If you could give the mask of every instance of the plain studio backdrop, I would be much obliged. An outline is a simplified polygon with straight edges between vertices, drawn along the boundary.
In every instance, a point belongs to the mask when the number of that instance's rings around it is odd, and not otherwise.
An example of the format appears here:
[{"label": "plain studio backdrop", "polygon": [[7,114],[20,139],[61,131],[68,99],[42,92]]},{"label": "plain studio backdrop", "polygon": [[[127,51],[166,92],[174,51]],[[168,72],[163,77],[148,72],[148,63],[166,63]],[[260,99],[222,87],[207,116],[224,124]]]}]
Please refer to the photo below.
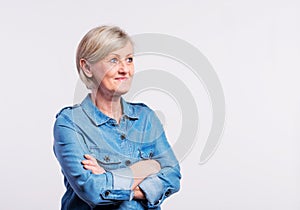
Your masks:
[{"label": "plain studio backdrop", "polygon": [[[79,82],[75,66],[75,52],[78,42],[87,31],[93,27],[104,24],[118,25],[130,34],[157,33],[170,35],[186,41],[198,49],[210,62],[218,76],[223,88],[226,102],[226,124],[220,144],[213,156],[205,164],[199,165],[200,156],[211,124],[211,110],[205,88],[201,85],[188,76],[177,71],[176,76],[182,80],[190,90],[198,104],[199,112],[199,132],[194,146],[180,162],[183,176],[181,190],[163,203],[163,209],[246,210],[300,210],[300,128],[299,124],[300,110],[299,80],[300,36],[300,1],[254,0],[250,1],[230,0],[194,1],[190,0],[182,1],[105,1],[93,0],[83,1],[75,0],[57,1],[10,1],[1,1],[0,17],[1,89],[1,158],[0,191],[1,209],[6,210],[26,209],[31,210],[52,210],[60,208],[60,200],[64,191],[63,180],[59,166],[52,151],[53,136],[52,129],[56,114],[62,107],[74,104],[75,90]],[[164,92],[153,90],[136,95],[136,100],[142,101],[161,111],[169,140],[173,145],[180,132],[181,120],[180,108],[174,99]],[[150,63],[156,68],[167,70],[175,65],[160,56],[137,58],[136,71],[140,71]]]}]

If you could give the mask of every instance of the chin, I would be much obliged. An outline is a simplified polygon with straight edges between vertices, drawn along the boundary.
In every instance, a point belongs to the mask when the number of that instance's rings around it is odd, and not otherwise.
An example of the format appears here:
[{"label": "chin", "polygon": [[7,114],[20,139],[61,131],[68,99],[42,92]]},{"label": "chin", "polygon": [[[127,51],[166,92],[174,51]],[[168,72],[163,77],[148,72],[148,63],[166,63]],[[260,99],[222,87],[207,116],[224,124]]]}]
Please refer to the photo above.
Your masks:
[{"label": "chin", "polygon": [[130,87],[126,87],[122,86],[124,87],[120,87],[114,90],[113,93],[114,96],[121,96],[127,93],[130,89]]},{"label": "chin", "polygon": [[125,84],[121,85],[117,88],[114,90],[114,95],[119,96],[126,94],[130,89],[131,85],[129,84]]},{"label": "chin", "polygon": [[128,89],[124,90],[117,90],[114,92],[114,96],[121,96],[125,94],[130,90]]}]

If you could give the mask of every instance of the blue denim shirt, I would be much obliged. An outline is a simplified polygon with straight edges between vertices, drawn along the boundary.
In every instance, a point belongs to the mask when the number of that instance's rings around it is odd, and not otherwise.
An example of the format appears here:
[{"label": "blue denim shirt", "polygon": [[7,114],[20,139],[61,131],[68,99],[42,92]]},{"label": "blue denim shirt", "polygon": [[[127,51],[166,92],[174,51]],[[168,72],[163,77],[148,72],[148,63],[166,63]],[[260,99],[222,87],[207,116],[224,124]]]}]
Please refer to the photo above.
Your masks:
[{"label": "blue denim shirt", "polygon": [[[145,209],[160,209],[160,206],[165,199],[179,190],[181,177],[179,164],[167,140],[162,126],[159,120],[153,111],[145,105],[140,103],[129,103],[122,99],[123,114],[119,124],[113,119],[103,114],[93,103],[89,94],[81,104],[64,108],[57,114],[54,129],[54,152],[61,166],[62,172],[64,176],[64,182],[66,187],[66,191],[62,199],[62,210],[114,209],[134,210]],[[146,200],[134,200],[131,188],[133,181],[132,170],[128,167],[136,162],[146,159],[152,159],[156,160],[160,163],[161,169],[159,173],[147,177],[139,186],[145,195]],[[94,174],[90,171],[84,169],[81,163],[85,154],[90,154],[96,158],[98,162],[107,172],[103,174]]]}]

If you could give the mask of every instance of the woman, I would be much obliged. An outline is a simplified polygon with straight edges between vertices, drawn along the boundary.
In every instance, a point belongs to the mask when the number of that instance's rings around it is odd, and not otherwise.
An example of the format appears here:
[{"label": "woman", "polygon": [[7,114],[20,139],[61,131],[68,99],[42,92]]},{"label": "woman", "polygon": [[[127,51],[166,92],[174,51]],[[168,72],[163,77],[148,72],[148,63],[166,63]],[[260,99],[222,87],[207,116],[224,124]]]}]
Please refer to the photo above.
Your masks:
[{"label": "woman", "polygon": [[81,104],[64,108],[57,114],[54,129],[54,152],[61,166],[66,190],[62,200],[62,210],[106,209],[159,209],[162,202],[168,197],[179,190],[181,174],[178,162],[167,140],[162,126],[154,112],[143,103],[128,103],[121,96],[129,91],[134,72],[133,53],[133,43],[129,36],[119,28],[114,26],[101,26],[90,30],[83,38],[79,44],[76,57],[76,63],[79,75],[82,80],[90,91]]}]

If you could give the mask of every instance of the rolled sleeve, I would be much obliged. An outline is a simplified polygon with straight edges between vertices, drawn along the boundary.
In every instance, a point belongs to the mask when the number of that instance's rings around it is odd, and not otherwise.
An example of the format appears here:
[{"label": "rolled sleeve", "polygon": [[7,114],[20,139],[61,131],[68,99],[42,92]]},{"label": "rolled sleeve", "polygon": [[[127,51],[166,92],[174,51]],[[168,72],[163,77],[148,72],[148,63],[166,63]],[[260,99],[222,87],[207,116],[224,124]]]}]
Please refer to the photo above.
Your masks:
[{"label": "rolled sleeve", "polygon": [[122,168],[108,172],[106,172],[112,174],[113,182],[113,189],[111,190],[107,190],[101,194],[101,195],[103,199],[116,200],[128,200],[126,201],[132,200],[132,199],[134,195],[132,189],[131,191],[131,187],[133,183],[133,174],[131,170],[132,169],[125,167],[127,168]]},{"label": "rolled sleeve", "polygon": [[150,206],[154,206],[158,204],[164,192],[164,187],[162,181],[156,176],[150,176],[142,182],[139,186],[144,193],[147,200],[149,204],[147,205]]},{"label": "rolled sleeve", "polygon": [[132,199],[133,195],[133,191],[129,190],[107,190],[102,193],[101,194],[102,199],[107,200],[113,200],[124,201],[128,201]]},{"label": "rolled sleeve", "polygon": [[113,177],[113,188],[117,190],[126,190],[131,189],[131,187],[133,183],[133,174],[130,168],[126,167],[124,168],[122,168],[110,171],[112,173]]}]

